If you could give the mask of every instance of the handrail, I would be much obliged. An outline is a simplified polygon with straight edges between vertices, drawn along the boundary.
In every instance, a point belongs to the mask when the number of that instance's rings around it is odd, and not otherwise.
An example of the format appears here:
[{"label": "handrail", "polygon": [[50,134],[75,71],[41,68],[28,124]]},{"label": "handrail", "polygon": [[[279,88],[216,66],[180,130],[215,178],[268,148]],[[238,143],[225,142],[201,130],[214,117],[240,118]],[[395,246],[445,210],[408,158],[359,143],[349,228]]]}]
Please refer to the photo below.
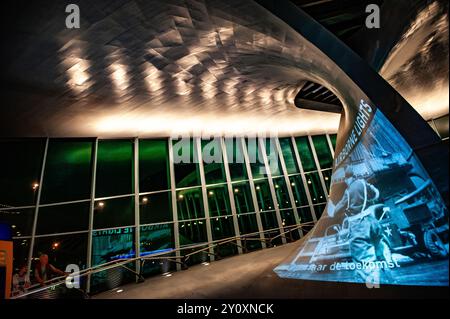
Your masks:
[{"label": "handrail", "polygon": [[[184,246],[179,248],[147,255],[129,258],[122,258],[114,260],[75,272],[70,273],[68,276],[61,276],[53,278],[45,282],[45,286],[41,286],[40,284],[35,284],[30,287],[27,292],[15,296],[11,296],[11,299],[18,299],[47,290],[47,289],[58,286],[66,282],[67,277],[73,278],[77,276],[79,278],[117,267],[122,267],[130,271],[132,270],[124,265],[137,261],[145,262],[144,261],[155,259],[168,259],[168,260],[184,264],[183,262],[177,262],[178,259],[186,261],[191,256],[228,243],[233,243],[237,240],[256,240],[267,243],[267,242],[271,243],[275,239],[293,231],[297,230],[315,223],[313,221],[294,225],[285,226],[284,228],[288,230],[269,239],[251,238],[257,235],[269,233],[279,229],[277,228],[236,236],[226,238],[210,242],[211,243],[202,243],[189,246]],[[163,257],[165,255],[183,251],[183,250],[199,248],[199,247],[203,247],[195,251],[179,256],[171,256]],[[142,277],[142,274],[133,271],[137,277]],[[36,288],[38,289],[31,290],[31,289]]]}]

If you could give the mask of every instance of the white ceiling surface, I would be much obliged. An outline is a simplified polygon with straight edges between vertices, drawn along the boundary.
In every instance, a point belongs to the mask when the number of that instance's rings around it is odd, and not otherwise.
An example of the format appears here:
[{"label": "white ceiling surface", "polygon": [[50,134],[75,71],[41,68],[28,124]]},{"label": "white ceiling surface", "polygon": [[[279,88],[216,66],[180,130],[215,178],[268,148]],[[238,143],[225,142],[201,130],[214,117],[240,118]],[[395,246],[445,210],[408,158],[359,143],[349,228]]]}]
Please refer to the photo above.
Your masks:
[{"label": "white ceiling surface", "polygon": [[[182,133],[211,134],[244,134],[258,132],[299,135],[337,132],[340,115],[295,108],[294,98],[306,79],[328,84],[320,78],[320,74],[333,73],[330,60],[289,27],[262,8],[250,1],[214,1],[130,1],[97,22],[89,24],[82,18],[81,29],[58,31],[52,26],[43,37],[54,35],[60,45],[52,60],[57,59],[55,71],[50,72],[45,58],[23,80],[34,80],[52,89],[63,88],[65,94],[40,101],[34,116],[43,134],[51,136],[94,136],[105,137],[138,136],[142,137],[165,136]],[[36,46],[23,51],[18,60],[33,55]]]}]

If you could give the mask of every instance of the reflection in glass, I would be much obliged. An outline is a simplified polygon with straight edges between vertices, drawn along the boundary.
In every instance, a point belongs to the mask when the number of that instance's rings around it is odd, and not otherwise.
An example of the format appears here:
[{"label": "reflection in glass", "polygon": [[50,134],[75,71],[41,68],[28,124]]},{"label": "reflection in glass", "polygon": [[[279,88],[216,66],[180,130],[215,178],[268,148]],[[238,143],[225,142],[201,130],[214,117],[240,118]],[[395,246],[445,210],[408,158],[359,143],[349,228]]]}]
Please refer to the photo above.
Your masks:
[{"label": "reflection in glass", "polygon": [[255,181],[255,185],[256,195],[259,206],[260,211],[272,210],[274,207],[268,181],[267,182],[267,179],[263,180]]},{"label": "reflection in glass", "polygon": [[145,224],[167,222],[172,221],[173,217],[172,212],[171,196],[170,192],[162,192],[158,193],[149,194],[145,195],[141,195],[139,200],[140,206],[140,223]]},{"label": "reflection in glass", "polygon": [[301,175],[295,175],[289,177],[293,194],[295,201],[295,206],[297,207],[304,206],[308,205],[308,201],[307,198],[306,193]]},{"label": "reflection in glass", "polygon": [[249,183],[240,183],[238,184],[233,184],[233,192],[235,203],[237,214],[247,213],[249,212],[253,212],[255,211],[251,194]]},{"label": "reflection in glass", "polygon": [[317,170],[312,153],[312,150],[309,142],[307,137],[305,136],[303,137],[297,137],[295,138],[300,158],[303,168],[305,172]]},{"label": "reflection in glass", "polygon": [[222,153],[220,139],[216,138],[211,140],[201,140],[202,148],[202,157],[204,168],[205,180],[206,184],[213,184],[226,182],[226,179],[224,170]]},{"label": "reflection in glass", "polygon": [[227,216],[223,217],[210,218],[211,224],[213,240],[217,240],[230,237],[234,237],[235,235],[234,229],[233,218],[230,216]]},{"label": "reflection in glass", "polygon": [[309,173],[305,175],[308,187],[312,200],[313,204],[322,202],[326,202],[326,197],[323,191],[320,180],[319,176],[320,175],[316,172],[312,173]]},{"label": "reflection in glass", "polygon": [[201,218],[205,217],[204,209],[202,201],[202,193],[201,188],[195,188],[193,189],[189,189],[177,191],[177,197],[178,219],[181,220],[185,220]]},{"label": "reflection in glass", "polygon": [[107,200],[100,200],[95,202],[94,215],[94,229],[100,229],[105,228],[127,226],[134,225],[134,196],[119,198]]},{"label": "reflection in glass", "polygon": [[141,140],[139,142],[139,192],[145,192],[169,189],[169,174],[168,151],[167,139]]},{"label": "reflection in glass", "polygon": [[333,160],[331,152],[328,143],[327,139],[325,135],[319,135],[315,136],[312,136],[312,140],[315,148],[316,153],[319,163],[321,169],[331,168],[333,164]]},{"label": "reflection in glass", "polygon": [[200,220],[191,221],[183,222],[179,222],[179,226],[180,246],[189,245],[191,244],[207,242],[206,222],[205,218]]},{"label": "reflection in glass", "polygon": [[259,232],[258,227],[256,216],[255,212],[250,214],[248,214],[238,215],[239,230],[241,235],[246,234]]},{"label": "reflection in glass", "polygon": [[191,138],[187,139],[173,140],[173,152],[175,175],[176,187],[179,188],[184,187],[197,186],[201,184],[200,179],[199,169],[198,162],[198,157],[196,154],[196,149],[194,146],[194,140]]},{"label": "reflection in glass", "polygon": [[230,172],[231,180],[234,181],[243,180],[247,179],[247,175],[244,157],[242,151],[242,147],[240,138],[224,138],[229,168]]},{"label": "reflection in glass", "polygon": [[50,203],[75,200],[86,199],[90,198],[91,184],[91,161],[93,142],[84,140],[54,140],[50,139],[49,143],[42,189],[41,203]]},{"label": "reflection in glass", "polygon": [[288,174],[295,174],[300,172],[297,163],[295,156],[294,150],[291,142],[291,138],[279,138],[280,145],[286,168]]},{"label": "reflection in glass", "polygon": [[275,192],[279,208],[288,208],[292,207],[289,196],[287,188],[285,181],[283,177],[278,177],[280,178],[274,178],[273,180]]},{"label": "reflection in glass", "polygon": [[221,186],[209,187],[207,190],[208,203],[209,208],[210,216],[219,216],[232,215],[229,198],[228,191],[226,184]]},{"label": "reflection in glass", "polygon": [[131,194],[133,191],[133,145],[132,141],[124,140],[102,140],[98,142],[98,152],[96,178],[96,197],[103,197],[117,195]]},{"label": "reflection in glass", "polygon": [[34,212],[35,208],[30,208],[26,209],[14,209],[10,210],[0,211],[0,222],[11,225],[12,235],[18,237],[31,235],[32,231],[34,216]]}]

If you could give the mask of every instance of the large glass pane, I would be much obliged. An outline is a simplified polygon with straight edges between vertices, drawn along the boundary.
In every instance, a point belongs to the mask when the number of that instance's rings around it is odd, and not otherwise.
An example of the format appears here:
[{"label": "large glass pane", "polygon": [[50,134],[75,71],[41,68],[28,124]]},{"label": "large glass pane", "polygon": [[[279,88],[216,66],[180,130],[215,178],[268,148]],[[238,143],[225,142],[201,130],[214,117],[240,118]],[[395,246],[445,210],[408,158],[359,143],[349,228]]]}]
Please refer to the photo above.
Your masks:
[{"label": "large glass pane", "polygon": [[324,170],[322,171],[322,175],[323,175],[326,186],[329,192],[330,190],[330,185],[331,181],[332,169],[327,169],[329,170]]},{"label": "large glass pane", "polygon": [[248,214],[238,215],[239,230],[241,235],[246,234],[259,232],[257,222],[256,215],[257,214],[253,213],[252,214]]},{"label": "large glass pane", "polygon": [[62,140],[50,140],[49,143],[46,164],[42,188],[42,203],[50,203],[84,199],[90,198],[92,173],[91,173],[92,141]]},{"label": "large glass pane", "polygon": [[317,219],[319,219],[323,213],[325,209],[326,205],[327,204],[317,204],[319,205],[315,205],[314,207]]},{"label": "large glass pane", "polygon": [[306,190],[305,192],[303,181],[300,175],[295,175],[289,177],[295,201],[296,208],[297,207],[308,205],[308,199],[307,201]]},{"label": "large glass pane", "polygon": [[258,139],[254,138],[247,138],[246,141],[248,156],[251,168],[253,179],[263,178],[266,177],[266,171],[264,162],[263,155],[260,148]]},{"label": "large glass pane", "polygon": [[179,226],[180,246],[189,245],[191,244],[207,242],[206,223],[206,219],[200,220],[183,222],[179,222]]},{"label": "large glass pane", "polygon": [[311,208],[309,207],[303,207],[301,208],[297,208],[298,214],[299,214],[300,222],[303,223],[314,221],[313,220],[311,212]]},{"label": "large glass pane", "polygon": [[133,193],[133,142],[126,140],[104,140],[98,142],[98,149],[96,187],[96,197],[104,197],[109,196],[129,194]]},{"label": "large glass pane", "polygon": [[276,146],[276,142],[275,138],[268,138],[266,139],[265,140],[265,146],[268,163],[271,174],[275,177],[275,176],[279,176],[283,175],[281,163],[280,161],[278,152]]},{"label": "large glass pane", "polygon": [[139,192],[145,192],[169,189],[169,174],[168,151],[168,143],[166,139],[158,140],[139,140]]},{"label": "large glass pane", "polygon": [[134,197],[130,196],[130,197],[119,198],[115,199],[105,200],[96,201],[94,211],[94,228],[97,229],[134,225]]},{"label": "large glass pane", "polygon": [[327,139],[325,135],[318,135],[316,136],[312,136],[312,138],[316,153],[321,169],[331,168],[333,163],[333,160],[331,152],[328,143]]},{"label": "large glass pane", "polygon": [[271,195],[268,181],[266,179],[264,180],[260,180],[255,182],[256,195],[259,206],[260,211],[270,210],[274,209],[274,206]]},{"label": "large glass pane", "polygon": [[279,140],[282,154],[285,162],[286,169],[288,174],[292,174],[299,173],[299,171],[293,147],[291,142],[291,138],[280,138]]},{"label": "large glass pane", "polygon": [[141,226],[140,231],[140,248],[141,256],[145,256],[152,253],[156,253],[175,248],[173,233],[173,223],[167,223],[166,224],[162,224]]},{"label": "large glass pane", "polygon": [[11,227],[12,235],[16,237],[25,236],[31,235],[32,231],[34,216],[34,208],[29,208],[27,209],[16,209],[0,211],[0,223],[9,224]]},{"label": "large glass pane", "polygon": [[220,217],[212,218],[210,219],[211,223],[212,233],[213,240],[217,240],[225,238],[234,237],[235,235],[233,220],[234,219],[230,216],[225,216],[227,217]]},{"label": "large glass pane", "polygon": [[[103,264],[113,260],[124,258],[131,258],[135,256],[134,242],[135,240],[135,231],[134,227],[126,227],[122,228],[96,231],[93,232],[92,257],[92,262],[93,266]],[[132,282],[136,277],[132,272],[128,271],[121,267],[117,267],[91,275],[91,291],[96,292],[103,290],[109,290],[129,282]],[[132,270],[135,263],[131,263],[124,265]]]},{"label": "large glass pane", "polygon": [[336,145],[337,135],[335,134],[331,134],[329,135],[334,151],[336,147]]},{"label": "large glass pane", "polygon": [[279,209],[287,208],[291,208],[292,206],[287,188],[287,186],[283,177],[278,177],[280,178],[274,178],[273,180],[275,191],[276,196],[278,204]]},{"label": "large glass pane", "polygon": [[200,179],[199,169],[198,162],[198,157],[196,154],[196,149],[194,146],[194,141],[191,137],[190,139],[185,139],[173,140],[173,151],[174,165],[176,186],[177,188],[193,186],[197,186],[201,184]]},{"label": "large glass pane", "polygon": [[89,221],[89,212],[90,202],[81,202],[83,203],[70,204],[53,206],[39,207],[37,229],[37,234],[47,234],[87,230]]},{"label": "large glass pane", "polygon": [[[33,255],[36,259],[42,254],[48,255],[49,263],[61,270],[64,271],[69,264],[75,264],[82,269],[86,269],[87,245],[88,234],[86,233],[52,236],[39,237],[35,239],[35,245],[33,251]],[[33,267],[33,269],[33,275],[35,272]]]},{"label": "large glass pane", "polygon": [[204,209],[202,201],[202,193],[201,188],[195,188],[193,189],[189,189],[177,191],[177,197],[178,219],[181,220],[185,220],[201,218],[205,217]]},{"label": "large glass pane", "polygon": [[233,192],[237,214],[239,214],[251,212],[255,212],[255,208],[254,207],[249,183],[241,183],[237,184],[233,184]]},{"label": "large glass pane", "polygon": [[223,163],[223,159],[220,138],[216,138],[211,140],[201,140],[202,148],[202,159],[204,164],[204,168],[205,178],[206,184],[213,184],[226,182],[226,180]]},{"label": "large glass pane", "polygon": [[309,143],[308,139],[305,135],[304,137],[297,137],[295,138],[300,158],[303,168],[305,172],[317,170],[314,160],[311,147]]},{"label": "large glass pane", "polygon": [[170,192],[162,192],[160,193],[156,193],[145,195],[140,196],[140,224],[146,224],[155,223],[168,222],[173,220],[171,198]]},{"label": "large glass pane", "polygon": [[223,216],[232,214],[230,204],[228,190],[226,184],[221,186],[209,187],[207,190],[208,196],[208,200],[210,216]]},{"label": "large glass pane", "polygon": [[287,210],[281,210],[280,213],[282,221],[282,225],[285,226],[295,225],[296,223],[295,216],[293,210],[289,209]]},{"label": "large glass pane", "polygon": [[0,160],[0,208],[23,206],[33,205],[35,203],[38,184],[39,183],[41,167],[43,158],[43,153],[45,145],[45,141],[41,139],[28,139],[24,140],[0,140],[1,153]]},{"label": "large glass pane", "polygon": [[247,175],[244,156],[242,152],[242,147],[240,138],[224,138],[226,150],[231,179],[232,181],[236,181],[243,180],[247,179]]},{"label": "large glass pane", "polygon": [[312,199],[312,203],[314,204],[322,202],[326,202],[326,197],[325,197],[318,173],[314,172],[315,173],[310,173],[305,175],[310,194]]},{"label": "large glass pane", "polygon": [[263,227],[264,230],[268,230],[277,228],[279,227],[277,219],[276,212],[274,211],[270,211],[268,212],[264,212],[260,214]]}]

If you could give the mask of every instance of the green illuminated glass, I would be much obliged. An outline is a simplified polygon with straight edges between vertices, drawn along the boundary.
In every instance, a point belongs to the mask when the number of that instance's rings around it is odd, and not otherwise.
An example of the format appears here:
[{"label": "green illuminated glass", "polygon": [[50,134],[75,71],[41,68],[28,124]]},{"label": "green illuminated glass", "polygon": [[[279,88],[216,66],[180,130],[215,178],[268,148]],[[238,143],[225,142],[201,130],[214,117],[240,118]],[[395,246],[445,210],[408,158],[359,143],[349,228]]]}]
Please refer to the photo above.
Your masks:
[{"label": "green illuminated glass", "polygon": [[323,191],[320,180],[319,175],[317,172],[313,172],[315,173],[310,173],[305,175],[310,194],[312,199],[312,203],[314,204],[322,202],[326,202],[326,197]]},{"label": "green illuminated glass", "polygon": [[322,171],[322,175],[323,175],[326,186],[328,190],[329,191],[330,191],[331,179],[332,174],[332,170],[330,169],[326,170],[324,170]]},{"label": "green illuminated glass", "polygon": [[295,206],[297,207],[304,206],[308,205],[308,199],[307,201],[306,190],[305,192],[303,181],[300,175],[294,175],[289,177],[293,194],[295,201]]},{"label": "green illuminated glass", "polygon": [[9,207],[34,205],[36,198],[37,188],[33,188],[34,183],[39,183],[41,167],[43,159],[43,154],[45,146],[45,140],[41,139],[34,139],[16,140],[12,139],[10,140],[0,140],[0,147],[2,151],[0,158],[0,208]]},{"label": "green illuminated glass", "polygon": [[282,221],[282,225],[285,226],[295,225],[296,223],[295,216],[293,210],[289,209],[287,210],[281,210],[280,213]]},{"label": "green illuminated glass", "polygon": [[210,140],[201,140],[202,148],[202,156],[204,168],[205,176],[205,180],[206,184],[213,184],[226,182],[225,172],[224,170],[222,153],[220,139],[214,139]]},{"label": "green illuminated glass", "polygon": [[[134,227],[125,227],[121,228],[110,229],[93,231],[92,238],[92,262],[93,266],[105,263],[125,257],[134,257],[135,255],[134,249],[135,233]],[[100,282],[108,280],[108,272],[101,272],[96,275],[95,282]]]},{"label": "green illuminated glass", "polygon": [[202,193],[201,188],[196,188],[192,189],[189,189],[177,191],[177,200],[178,220],[185,220],[201,218],[205,217],[204,209],[202,200]]},{"label": "green illuminated glass", "polygon": [[233,192],[235,203],[237,214],[239,214],[251,212],[255,212],[255,210],[252,199],[250,187],[248,183],[241,183],[237,184],[233,184]]},{"label": "green illuminated glass", "polygon": [[300,208],[297,208],[297,211],[299,215],[300,221],[302,223],[310,222],[313,221],[312,215],[311,212],[311,208],[309,207],[304,207]]},{"label": "green illuminated glass", "polygon": [[188,245],[191,244],[207,242],[206,223],[206,219],[200,220],[183,222],[179,222],[179,226],[180,246]]},{"label": "green illuminated glass", "polygon": [[286,184],[284,178],[280,177],[278,178],[274,178],[273,181],[278,204],[279,209],[287,208],[291,208],[292,206],[289,196]]},{"label": "green illuminated glass", "polygon": [[282,154],[285,162],[286,169],[288,174],[295,174],[300,172],[296,161],[295,156],[294,150],[291,142],[291,138],[280,138],[279,140]]},{"label": "green illuminated glass", "polygon": [[173,230],[173,223],[168,223],[166,224],[148,225],[140,227],[140,249],[141,255],[146,255],[145,252],[155,252],[159,250],[166,249],[175,248]]},{"label": "green illuminated glass", "polygon": [[336,145],[337,135],[335,134],[330,134],[329,136],[334,150],[336,149]]},{"label": "green illuminated glass", "polygon": [[87,230],[89,221],[89,212],[90,202],[84,202],[80,203],[42,207],[39,208],[37,228],[37,234],[46,234],[67,232]]},{"label": "green illuminated glass", "polygon": [[259,231],[258,228],[256,216],[255,212],[251,214],[248,214],[238,215],[238,219],[239,229],[241,235],[246,234],[255,233]]},{"label": "green illuminated glass", "polygon": [[242,147],[240,138],[224,138],[225,144],[231,180],[234,181],[238,181],[247,179],[247,175],[244,156],[242,152]]},{"label": "green illuminated glass", "polygon": [[318,204],[320,205],[315,205],[314,207],[317,218],[318,219],[320,218],[324,211],[326,206],[326,204]]},{"label": "green illuminated glass", "polygon": [[270,211],[268,212],[264,212],[260,214],[263,227],[264,230],[268,230],[277,228],[279,227],[277,219],[276,212],[274,211]]},{"label": "green illuminated glass", "polygon": [[312,153],[312,150],[307,137],[297,137],[295,138],[297,146],[297,147],[302,165],[305,172],[317,170]]},{"label": "green illuminated glass", "polygon": [[248,139],[247,137],[246,141],[248,156],[252,173],[253,179],[263,178],[266,177],[266,171],[262,153],[260,148],[258,139]]},{"label": "green illuminated glass", "polygon": [[269,168],[272,176],[274,177],[283,175],[281,163],[279,157],[279,156],[276,145],[276,140],[273,138],[268,138],[266,139],[265,140],[265,147]]},{"label": "green illuminated glass", "polygon": [[167,140],[153,140],[139,140],[139,192],[145,192],[161,190],[166,190],[170,188],[169,184],[169,173],[168,150],[168,144]]},{"label": "green illuminated glass", "polygon": [[96,197],[102,197],[118,195],[130,194],[134,192],[133,181],[133,145],[132,141],[126,140],[103,140],[98,142],[97,174],[96,181]]},{"label": "green illuminated glass", "polygon": [[42,203],[50,203],[84,199],[90,198],[91,184],[91,160],[93,143],[90,141],[52,140],[49,142],[42,192]]},{"label": "green illuminated glass", "polygon": [[128,226],[134,224],[134,197],[128,197],[106,200],[96,201],[94,209],[94,229],[98,229],[114,227]]},{"label": "green illuminated glass", "polygon": [[221,186],[209,187],[207,190],[208,204],[209,208],[210,216],[223,216],[232,214],[227,186],[223,185]]},{"label": "green illuminated glass", "polygon": [[319,135],[317,136],[312,136],[312,140],[315,148],[316,153],[321,169],[331,168],[333,164],[333,160],[331,152],[328,143],[327,139],[325,135]]},{"label": "green illuminated glass", "polygon": [[213,240],[217,240],[230,237],[234,237],[235,235],[234,228],[233,219],[230,215],[226,217],[220,217],[212,218],[210,219],[212,231],[212,234]]},{"label": "green illuminated glass", "polygon": [[20,237],[21,236],[26,236],[31,235],[32,231],[34,216],[34,212],[35,208],[30,208],[26,209],[16,209],[10,210],[0,211],[0,222],[5,223],[10,225],[14,236]]},{"label": "green illuminated glass", "polygon": [[172,221],[173,217],[172,212],[171,196],[170,192],[163,192],[159,193],[156,193],[145,195],[140,196],[140,223],[143,224],[159,223]]},{"label": "green illuminated glass", "polygon": [[198,157],[196,154],[196,149],[194,146],[194,142],[192,138],[186,139],[173,140],[173,150],[174,164],[176,187],[179,188],[184,187],[197,186],[201,184],[200,179],[199,169],[198,162]]},{"label": "green illuminated glass", "polygon": [[256,195],[259,206],[260,211],[263,211],[270,210],[274,209],[274,206],[271,195],[268,181],[266,180],[260,180],[255,182],[255,185]]}]

